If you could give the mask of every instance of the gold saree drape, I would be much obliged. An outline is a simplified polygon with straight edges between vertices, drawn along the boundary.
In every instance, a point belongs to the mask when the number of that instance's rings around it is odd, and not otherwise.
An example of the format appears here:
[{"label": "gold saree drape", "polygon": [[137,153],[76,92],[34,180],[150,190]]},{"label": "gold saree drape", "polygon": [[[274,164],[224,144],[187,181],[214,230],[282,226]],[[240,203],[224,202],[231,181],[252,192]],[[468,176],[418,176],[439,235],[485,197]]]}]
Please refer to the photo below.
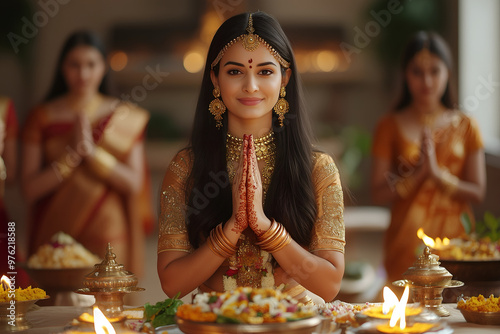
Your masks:
[{"label": "gold saree drape", "polygon": [[[70,235],[95,254],[103,257],[108,241],[112,245],[119,261],[136,274],[141,274],[143,259],[143,228],[142,223],[144,218],[137,205],[140,195],[123,195],[110,186],[105,178],[84,162],[75,168],[68,178],[62,179],[59,187],[52,193],[38,202],[31,214],[31,226],[29,253],[33,253],[41,245],[48,242],[54,233],[62,231]],[[120,104],[111,115],[97,120],[92,124],[94,140],[98,146],[114,156],[119,161],[126,161],[132,147],[139,141],[143,141],[143,135],[149,116],[147,112],[129,104]],[[50,122],[47,110],[43,106],[34,110],[28,119],[23,134],[23,140],[28,143],[39,143],[42,147],[45,166],[51,166],[62,157],[71,156],[73,132],[73,123]]]},{"label": "gold saree drape", "polygon": [[[460,221],[460,215],[465,212],[472,213],[469,203],[455,198],[433,180],[427,179],[405,198],[400,198],[393,203],[391,214],[391,222],[386,234],[384,243],[385,263],[389,281],[400,279],[402,274],[413,264],[423,243],[417,236],[417,231],[421,226],[425,233],[433,238],[440,237],[454,238],[460,236],[464,231]],[[434,134],[435,149],[437,161],[440,167],[448,169],[450,173],[462,179],[464,175],[465,163],[469,154],[476,151],[482,147],[482,142],[478,128],[474,121],[459,111],[450,111],[451,123],[445,128],[437,129]],[[398,179],[411,176],[419,161],[420,155],[420,144],[406,139],[397,122],[394,114],[389,114],[380,120],[375,133],[372,151],[374,157],[390,161],[391,171],[386,176],[390,186],[394,186]]]}]

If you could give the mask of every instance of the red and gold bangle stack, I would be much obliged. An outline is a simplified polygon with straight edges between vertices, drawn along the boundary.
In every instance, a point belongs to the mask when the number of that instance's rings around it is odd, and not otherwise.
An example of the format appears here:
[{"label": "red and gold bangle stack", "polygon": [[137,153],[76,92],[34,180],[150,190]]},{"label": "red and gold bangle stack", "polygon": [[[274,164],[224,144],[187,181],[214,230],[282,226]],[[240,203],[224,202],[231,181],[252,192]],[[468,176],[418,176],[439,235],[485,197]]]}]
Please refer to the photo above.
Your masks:
[{"label": "red and gold bangle stack", "polygon": [[278,223],[273,219],[270,228],[264,233],[259,237],[259,242],[256,243],[260,248],[270,253],[276,252],[288,245],[291,241],[290,234],[286,230],[282,224]]},{"label": "red and gold bangle stack", "polygon": [[237,250],[236,246],[232,244],[228,238],[225,235],[222,228],[222,224],[218,224],[215,228],[211,230],[210,235],[207,239],[207,244],[210,249],[217,255],[224,258],[228,258],[235,254]]}]

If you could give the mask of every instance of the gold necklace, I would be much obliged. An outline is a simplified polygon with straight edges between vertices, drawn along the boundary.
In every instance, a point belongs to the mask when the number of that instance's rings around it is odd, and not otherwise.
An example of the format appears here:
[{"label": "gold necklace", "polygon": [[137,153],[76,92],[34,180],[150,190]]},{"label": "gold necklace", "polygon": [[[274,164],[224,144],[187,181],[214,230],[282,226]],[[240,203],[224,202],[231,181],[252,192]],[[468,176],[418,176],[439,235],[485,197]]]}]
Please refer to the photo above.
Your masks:
[{"label": "gold necklace", "polygon": [[[265,136],[254,139],[255,150],[256,154],[257,160],[258,161],[265,159],[271,155],[275,155],[276,147],[274,133],[272,130],[270,133]],[[228,161],[238,161],[240,156],[243,143],[243,139],[235,137],[228,133],[227,134],[227,139],[226,144]]]}]

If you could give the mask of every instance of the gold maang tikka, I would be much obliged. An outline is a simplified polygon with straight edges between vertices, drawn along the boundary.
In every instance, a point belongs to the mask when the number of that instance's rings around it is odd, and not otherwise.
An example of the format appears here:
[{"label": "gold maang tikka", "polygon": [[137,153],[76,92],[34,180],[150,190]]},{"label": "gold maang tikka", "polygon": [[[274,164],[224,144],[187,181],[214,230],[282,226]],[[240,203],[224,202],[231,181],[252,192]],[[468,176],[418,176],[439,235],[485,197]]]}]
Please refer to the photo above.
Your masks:
[{"label": "gold maang tikka", "polygon": [[252,51],[256,50],[261,43],[268,49],[273,56],[284,68],[290,68],[290,63],[283,58],[276,50],[261,37],[254,33],[255,31],[253,24],[252,14],[250,14],[249,17],[248,25],[246,29],[247,33],[245,33],[232,40],[221,49],[217,56],[214,60],[211,65],[212,70],[220,61],[227,50],[234,44],[240,40],[247,51]]}]

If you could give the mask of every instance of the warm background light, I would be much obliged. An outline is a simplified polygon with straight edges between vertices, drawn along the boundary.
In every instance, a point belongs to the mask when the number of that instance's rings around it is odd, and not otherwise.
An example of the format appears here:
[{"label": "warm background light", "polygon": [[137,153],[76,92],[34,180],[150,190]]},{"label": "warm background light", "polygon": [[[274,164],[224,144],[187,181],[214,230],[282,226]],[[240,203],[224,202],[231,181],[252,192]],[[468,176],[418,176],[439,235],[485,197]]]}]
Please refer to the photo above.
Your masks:
[{"label": "warm background light", "polygon": [[333,71],[337,68],[338,64],[338,60],[337,56],[334,52],[326,50],[322,51],[320,51],[316,56],[316,62],[319,69],[324,72],[329,72]]},{"label": "warm background light", "polygon": [[185,54],[183,64],[187,72],[191,73],[195,73],[199,72],[203,69],[204,63],[204,58],[202,54],[200,52],[196,51],[192,51]]},{"label": "warm background light", "polygon": [[119,71],[123,70],[127,65],[128,61],[128,57],[126,53],[122,51],[116,51],[111,54],[109,62],[110,64],[111,69],[118,72]]}]

